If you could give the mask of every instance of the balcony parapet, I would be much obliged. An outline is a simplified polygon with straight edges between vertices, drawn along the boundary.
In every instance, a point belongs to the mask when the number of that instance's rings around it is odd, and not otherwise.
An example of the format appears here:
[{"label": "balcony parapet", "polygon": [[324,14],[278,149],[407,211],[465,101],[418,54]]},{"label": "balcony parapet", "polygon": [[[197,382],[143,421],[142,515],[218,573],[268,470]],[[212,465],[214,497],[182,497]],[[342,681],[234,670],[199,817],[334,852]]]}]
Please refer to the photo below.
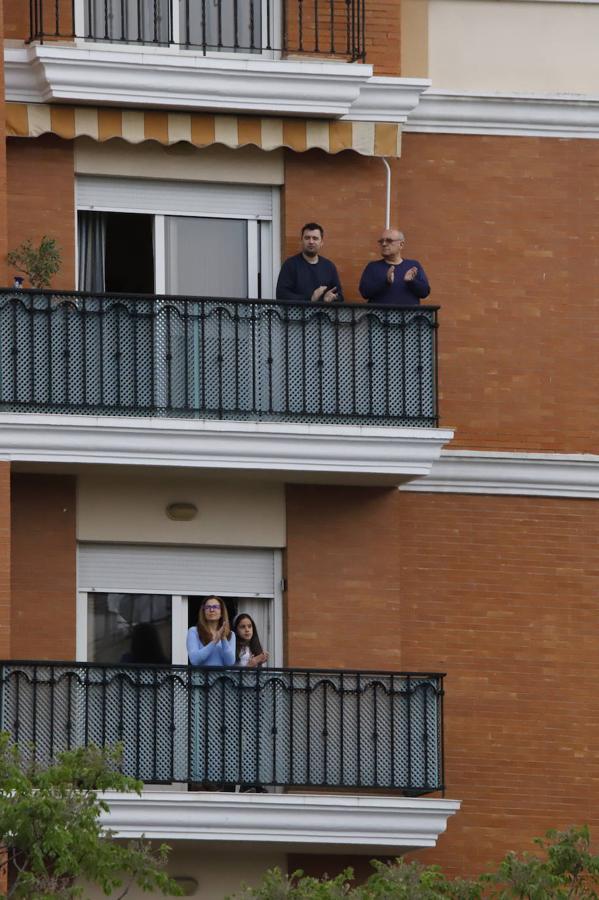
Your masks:
[{"label": "balcony parapet", "polygon": [[436,338],[438,306],[389,307],[360,304],[311,304],[190,297],[143,296],[0,290],[0,407],[3,411],[127,416],[385,426],[433,427],[437,425]]},{"label": "balcony parapet", "polygon": [[79,41],[117,45],[183,48],[202,55],[223,53],[303,55],[347,59],[351,61],[364,60],[366,51],[366,17],[365,0],[226,0],[211,0],[210,4],[199,4],[193,0],[98,0],[71,0],[70,8],[62,6],[54,0],[29,0],[30,41]]},{"label": "balcony parapet", "polygon": [[123,745],[122,772],[147,783],[270,786],[309,789],[385,790],[414,797],[443,790],[443,675],[436,673],[401,673],[299,669],[190,668],[181,666],[111,665],[38,661],[5,661],[0,664],[0,723],[20,748],[23,761],[47,765],[63,750],[90,745]]},{"label": "balcony parapet", "polygon": [[427,474],[454,432],[436,427],[436,307],[391,308],[352,304],[321,306],[252,301],[101,295],[7,290],[0,293],[0,457],[14,461],[148,465],[273,473],[282,480],[356,484],[397,484]]}]

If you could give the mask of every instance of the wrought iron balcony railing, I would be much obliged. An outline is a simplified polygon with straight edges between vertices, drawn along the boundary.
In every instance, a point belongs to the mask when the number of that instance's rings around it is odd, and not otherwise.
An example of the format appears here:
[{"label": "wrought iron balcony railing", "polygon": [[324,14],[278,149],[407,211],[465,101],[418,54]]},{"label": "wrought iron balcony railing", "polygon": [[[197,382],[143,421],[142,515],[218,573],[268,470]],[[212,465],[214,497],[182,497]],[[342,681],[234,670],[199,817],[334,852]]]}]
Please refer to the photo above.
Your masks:
[{"label": "wrought iron balcony railing", "polygon": [[100,746],[123,745],[123,772],[150,784],[175,782],[309,787],[394,789],[414,796],[443,789],[442,703],[443,675],[294,669],[198,669],[183,667],[11,661],[0,663],[0,725],[21,748],[24,758],[46,765],[62,750],[94,744]]},{"label": "wrought iron balcony railing", "polygon": [[365,0],[30,0],[30,41],[82,40],[126,44],[176,46],[201,53],[222,52],[300,54],[343,58],[352,61],[365,60]]},{"label": "wrought iron balcony railing", "polygon": [[175,297],[127,296],[4,290],[0,292],[0,410],[139,416],[163,416],[351,424],[433,426],[437,424],[436,382],[436,306],[394,308],[357,304],[323,305]]}]

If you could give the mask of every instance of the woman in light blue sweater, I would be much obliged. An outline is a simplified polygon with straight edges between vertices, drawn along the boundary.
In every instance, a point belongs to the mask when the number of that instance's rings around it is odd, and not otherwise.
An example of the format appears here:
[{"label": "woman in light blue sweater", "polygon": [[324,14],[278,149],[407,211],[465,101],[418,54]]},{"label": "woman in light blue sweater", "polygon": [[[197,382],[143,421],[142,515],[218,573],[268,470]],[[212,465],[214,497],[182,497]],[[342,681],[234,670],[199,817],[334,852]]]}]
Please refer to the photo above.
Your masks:
[{"label": "woman in light blue sweater", "polygon": [[221,598],[214,596],[209,596],[203,602],[198,615],[198,624],[189,629],[187,635],[187,651],[189,659],[191,665],[200,667],[231,666],[235,665],[236,649],[236,638],[230,627],[226,606]]}]

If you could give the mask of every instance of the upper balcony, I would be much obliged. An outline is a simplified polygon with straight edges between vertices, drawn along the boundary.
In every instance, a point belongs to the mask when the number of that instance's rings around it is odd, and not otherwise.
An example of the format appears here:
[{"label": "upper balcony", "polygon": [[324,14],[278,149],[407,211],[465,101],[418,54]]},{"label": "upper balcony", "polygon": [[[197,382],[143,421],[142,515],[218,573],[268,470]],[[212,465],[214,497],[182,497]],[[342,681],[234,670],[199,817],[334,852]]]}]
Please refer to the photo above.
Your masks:
[{"label": "upper balcony", "polygon": [[[108,822],[121,837],[144,833],[147,837],[243,841],[296,848],[314,845],[334,851],[388,852],[433,845],[459,803],[421,796],[443,790],[442,675],[426,673],[396,673],[295,669],[196,669],[180,666],[118,665],[8,661],[0,664],[0,727],[9,732],[26,760],[47,766],[60,751],[87,745],[123,747],[123,771],[149,785],[163,784],[167,789],[145,791],[142,797],[111,795]],[[235,786],[270,788],[270,792],[255,796],[235,793]],[[215,788],[219,793],[187,793],[186,786]]]},{"label": "upper balcony", "polygon": [[285,116],[303,116],[376,122],[404,123],[429,82],[418,79],[373,77],[373,67],[366,63],[367,26],[365,0],[59,0],[31,0],[28,38],[22,42],[9,41],[5,49],[6,98],[10,101],[37,103],[54,102],[160,108]]},{"label": "upper balcony", "polygon": [[78,41],[158,47],[173,47],[207,55],[211,53],[276,54],[278,58],[293,55],[338,59],[349,62],[365,61],[365,0],[199,0],[73,0],[61,4],[53,0],[31,0],[29,42]]},{"label": "upper balcony", "polygon": [[270,301],[3,290],[0,294],[0,417],[3,426],[2,452],[15,461],[124,463],[280,472],[280,477],[364,483],[396,483],[427,473],[453,432],[437,428],[437,306],[396,307],[355,304],[314,305]]}]

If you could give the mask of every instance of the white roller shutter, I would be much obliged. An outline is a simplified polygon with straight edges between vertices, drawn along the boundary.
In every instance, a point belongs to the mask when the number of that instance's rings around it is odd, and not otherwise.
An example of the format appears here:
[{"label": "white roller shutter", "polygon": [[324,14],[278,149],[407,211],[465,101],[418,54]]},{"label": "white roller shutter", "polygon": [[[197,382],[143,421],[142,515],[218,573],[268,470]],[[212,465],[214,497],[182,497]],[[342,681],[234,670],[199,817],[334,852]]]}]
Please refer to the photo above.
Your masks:
[{"label": "white roller shutter", "polygon": [[111,178],[92,176],[78,176],[76,180],[77,208],[83,210],[101,210],[172,215],[192,215],[201,217],[252,218],[271,220],[273,213],[272,189],[267,186],[226,184],[126,178]]},{"label": "white roller shutter", "polygon": [[178,546],[81,543],[78,547],[78,585],[80,591],[102,591],[183,594],[201,594],[210,593],[238,596],[274,597],[275,593],[275,551],[263,549],[186,547]]}]

